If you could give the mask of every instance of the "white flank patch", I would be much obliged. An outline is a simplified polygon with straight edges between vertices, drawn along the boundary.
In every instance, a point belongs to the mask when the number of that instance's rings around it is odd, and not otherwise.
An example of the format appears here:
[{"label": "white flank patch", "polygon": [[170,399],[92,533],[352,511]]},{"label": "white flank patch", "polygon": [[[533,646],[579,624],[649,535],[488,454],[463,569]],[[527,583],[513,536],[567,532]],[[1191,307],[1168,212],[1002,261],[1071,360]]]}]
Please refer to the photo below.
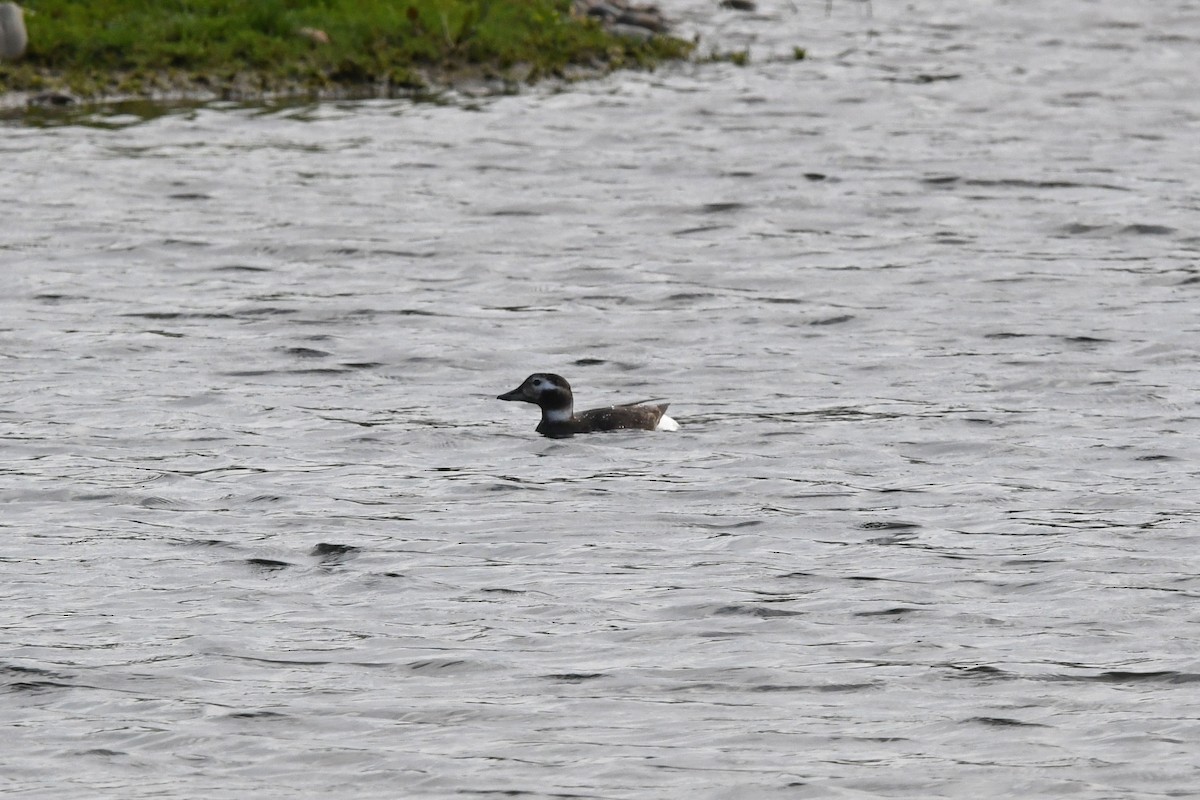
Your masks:
[{"label": "white flank patch", "polygon": [[655,429],[659,431],[678,431],[680,427],[679,423],[665,414],[659,421]]}]

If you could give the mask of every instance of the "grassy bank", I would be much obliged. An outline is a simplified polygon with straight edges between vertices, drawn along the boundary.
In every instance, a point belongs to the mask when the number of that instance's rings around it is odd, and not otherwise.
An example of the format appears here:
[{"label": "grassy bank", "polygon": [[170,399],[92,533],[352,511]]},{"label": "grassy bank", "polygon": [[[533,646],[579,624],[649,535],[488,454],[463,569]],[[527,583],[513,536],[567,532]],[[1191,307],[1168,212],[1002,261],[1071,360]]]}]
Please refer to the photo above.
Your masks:
[{"label": "grassy bank", "polygon": [[0,91],[66,90],[85,97],[199,92],[241,96],[258,93],[327,93],[364,94],[419,89],[469,78],[532,80],[582,67],[591,72],[651,64],[688,55],[690,43],[664,36],[640,39],[613,36],[592,21],[572,18],[567,0],[114,0],[26,0],[34,13],[26,18],[30,47],[21,62],[0,64]]}]

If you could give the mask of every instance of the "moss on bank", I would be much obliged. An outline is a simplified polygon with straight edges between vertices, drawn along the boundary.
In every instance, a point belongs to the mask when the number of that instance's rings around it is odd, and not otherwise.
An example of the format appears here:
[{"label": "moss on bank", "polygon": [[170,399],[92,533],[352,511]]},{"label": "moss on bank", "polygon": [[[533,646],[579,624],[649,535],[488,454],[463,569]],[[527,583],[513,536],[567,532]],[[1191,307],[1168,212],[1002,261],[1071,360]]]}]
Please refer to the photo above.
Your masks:
[{"label": "moss on bank", "polygon": [[23,61],[0,65],[0,92],[64,90],[86,97],[204,92],[226,97],[262,94],[362,94],[401,93],[475,78],[525,82],[582,69],[594,73],[688,56],[692,43],[665,36],[642,38],[615,36],[590,20],[573,18],[566,0],[211,0],[29,0],[29,47]]}]

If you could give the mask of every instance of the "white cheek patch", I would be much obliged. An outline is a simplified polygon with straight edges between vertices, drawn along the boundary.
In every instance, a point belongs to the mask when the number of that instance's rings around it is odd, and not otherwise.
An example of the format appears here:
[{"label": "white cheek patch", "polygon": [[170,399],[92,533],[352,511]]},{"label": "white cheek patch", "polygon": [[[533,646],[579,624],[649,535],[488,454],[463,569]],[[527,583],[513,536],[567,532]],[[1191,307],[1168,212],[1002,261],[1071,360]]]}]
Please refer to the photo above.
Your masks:
[{"label": "white cheek patch", "polygon": [[659,421],[655,429],[659,431],[678,431],[680,427],[679,423],[665,414]]},{"label": "white cheek patch", "polygon": [[544,419],[551,422],[556,423],[569,421],[572,417],[572,413],[570,409],[544,409]]}]

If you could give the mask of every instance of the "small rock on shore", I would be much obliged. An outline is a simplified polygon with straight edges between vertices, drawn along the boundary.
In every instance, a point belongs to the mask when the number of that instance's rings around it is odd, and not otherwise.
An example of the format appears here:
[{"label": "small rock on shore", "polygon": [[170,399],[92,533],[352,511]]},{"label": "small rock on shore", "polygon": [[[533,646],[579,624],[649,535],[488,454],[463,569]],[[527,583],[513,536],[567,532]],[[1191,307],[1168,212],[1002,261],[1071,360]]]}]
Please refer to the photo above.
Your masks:
[{"label": "small rock on shore", "polygon": [[573,0],[572,13],[579,17],[586,17],[595,19],[615,34],[629,36],[635,38],[645,38],[667,32],[668,25],[661,9],[653,5],[632,3],[627,0]]}]

